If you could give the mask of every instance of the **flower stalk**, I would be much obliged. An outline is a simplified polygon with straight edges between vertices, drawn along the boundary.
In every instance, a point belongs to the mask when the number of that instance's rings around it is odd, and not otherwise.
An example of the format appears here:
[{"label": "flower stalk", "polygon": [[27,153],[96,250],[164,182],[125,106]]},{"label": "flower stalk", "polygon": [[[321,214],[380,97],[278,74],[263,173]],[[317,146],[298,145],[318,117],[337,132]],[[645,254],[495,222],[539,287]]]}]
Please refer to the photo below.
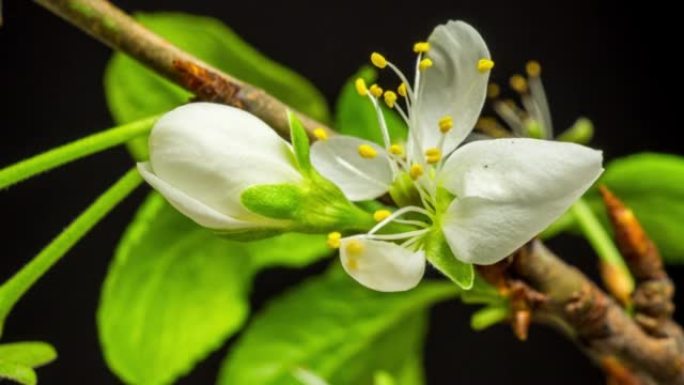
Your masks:
[{"label": "flower stalk", "polygon": [[4,322],[19,299],[57,262],[82,238],[115,207],[137,187],[141,184],[142,180],[136,169],[129,171],[97,199],[51,242],[20,270],[0,287],[0,335],[1,337]]},{"label": "flower stalk", "polygon": [[154,116],[119,126],[79,139],[75,141],[47,151],[6,167],[0,170],[0,190],[8,187],[39,174],[79,159],[105,150],[127,142],[137,137],[148,134],[158,117]]},{"label": "flower stalk", "polygon": [[572,206],[571,210],[574,215],[581,230],[584,235],[598,255],[601,261],[601,275],[609,291],[623,304],[629,304],[631,300],[631,295],[634,289],[634,280],[622,256],[609,235],[599,221],[585,200],[580,199]]}]

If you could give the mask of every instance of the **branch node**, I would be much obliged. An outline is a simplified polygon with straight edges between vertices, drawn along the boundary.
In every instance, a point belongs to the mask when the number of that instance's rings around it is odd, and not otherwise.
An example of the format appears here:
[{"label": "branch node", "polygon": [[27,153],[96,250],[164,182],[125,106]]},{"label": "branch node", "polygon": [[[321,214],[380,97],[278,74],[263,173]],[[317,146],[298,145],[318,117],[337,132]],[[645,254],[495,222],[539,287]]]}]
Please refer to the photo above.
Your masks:
[{"label": "branch node", "polygon": [[228,81],[222,76],[210,70],[195,63],[188,61],[177,59],[171,63],[178,74],[178,80],[181,85],[195,94],[198,99],[211,102],[219,102],[240,108],[244,107],[242,102],[236,97],[240,89],[236,83],[232,83]]},{"label": "branch node", "polygon": [[573,293],[565,305],[565,312],[568,319],[576,328],[579,335],[585,339],[594,339],[607,337],[610,333],[610,329],[605,321],[609,302],[605,296],[601,294],[595,286],[587,282],[583,285],[581,289]]}]

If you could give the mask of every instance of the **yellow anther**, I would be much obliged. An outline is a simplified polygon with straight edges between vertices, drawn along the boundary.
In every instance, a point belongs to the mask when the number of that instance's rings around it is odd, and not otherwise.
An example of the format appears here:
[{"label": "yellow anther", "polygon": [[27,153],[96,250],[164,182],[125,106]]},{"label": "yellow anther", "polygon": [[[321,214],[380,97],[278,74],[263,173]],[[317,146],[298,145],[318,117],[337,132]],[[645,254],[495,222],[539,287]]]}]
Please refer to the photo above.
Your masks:
[{"label": "yellow anther", "polygon": [[381,69],[385,68],[387,66],[387,62],[386,58],[382,55],[376,52],[373,52],[370,58],[373,65]]},{"label": "yellow anther", "polygon": [[314,137],[319,140],[327,140],[328,138],[328,134],[326,130],[322,128],[315,128],[313,132]]},{"label": "yellow anther", "polygon": [[426,161],[430,164],[433,165],[439,163],[439,162],[441,159],[441,155],[436,155],[438,156],[430,156],[426,157]]},{"label": "yellow anther", "polygon": [[375,221],[379,222],[385,219],[391,215],[391,212],[388,210],[382,209],[374,212],[373,217]]},{"label": "yellow anther", "polygon": [[500,87],[498,84],[494,83],[489,83],[487,89],[487,97],[491,99],[493,99],[497,98],[500,94]]},{"label": "yellow anther", "polygon": [[419,178],[423,175],[424,171],[422,165],[418,164],[412,164],[409,170],[409,176],[414,180],[418,179]]},{"label": "yellow anther", "polygon": [[377,152],[375,148],[368,144],[360,144],[358,148],[358,152],[360,156],[367,159],[371,159],[376,157],[377,156]]},{"label": "yellow anther", "polygon": [[403,82],[398,86],[397,91],[397,92],[400,96],[405,97],[407,96],[407,84]]},{"label": "yellow anther", "polygon": [[534,60],[531,60],[527,62],[525,67],[527,75],[530,77],[536,77],[540,76],[541,72],[541,66],[539,62]]},{"label": "yellow anther", "polygon": [[480,73],[484,73],[490,70],[494,67],[494,63],[492,60],[485,58],[481,58],[477,63],[477,69]]},{"label": "yellow anther", "polygon": [[419,62],[419,70],[423,71],[433,66],[433,63],[431,59],[427,58],[423,59]]},{"label": "yellow anther", "polygon": [[447,115],[439,119],[438,124],[440,131],[444,134],[448,133],[452,128],[453,126],[453,120],[451,116]]},{"label": "yellow anther", "polygon": [[382,96],[383,92],[383,89],[379,86],[377,84],[373,84],[369,89],[371,94],[376,97],[378,97]]},{"label": "yellow anther", "polygon": [[503,127],[495,118],[487,116],[483,116],[478,119],[475,128],[481,131],[487,135],[496,138],[510,137],[510,132]]},{"label": "yellow anther", "polygon": [[413,47],[413,51],[416,53],[425,53],[429,51],[430,49],[430,43],[428,42],[416,42]]},{"label": "yellow anther", "polygon": [[404,154],[404,150],[401,144],[392,144],[389,149],[389,151],[392,155],[401,156]]},{"label": "yellow anther", "polygon": [[365,82],[363,78],[357,78],[355,82],[355,88],[359,95],[364,96],[368,93],[368,89]]},{"label": "yellow anther", "polygon": [[397,99],[397,95],[395,92],[391,91],[385,91],[384,94],[384,100],[387,105],[389,108],[393,108],[395,103]]},{"label": "yellow anther", "polygon": [[327,241],[327,245],[331,248],[336,249],[340,247],[341,239],[341,233],[339,232],[332,232],[328,234]]},{"label": "yellow anther", "polygon": [[364,245],[361,240],[356,239],[352,239],[347,242],[347,244],[345,248],[348,255],[349,256],[353,258],[350,258],[350,262],[352,261],[356,262],[356,258],[353,257],[358,257],[364,250]]},{"label": "yellow anther", "polygon": [[441,150],[437,148],[428,148],[425,153],[427,162],[430,164],[434,164],[438,163],[441,159]]},{"label": "yellow anther", "polygon": [[528,88],[527,81],[523,76],[519,74],[516,74],[510,77],[509,81],[510,87],[514,90],[519,93],[523,93],[527,92]]}]

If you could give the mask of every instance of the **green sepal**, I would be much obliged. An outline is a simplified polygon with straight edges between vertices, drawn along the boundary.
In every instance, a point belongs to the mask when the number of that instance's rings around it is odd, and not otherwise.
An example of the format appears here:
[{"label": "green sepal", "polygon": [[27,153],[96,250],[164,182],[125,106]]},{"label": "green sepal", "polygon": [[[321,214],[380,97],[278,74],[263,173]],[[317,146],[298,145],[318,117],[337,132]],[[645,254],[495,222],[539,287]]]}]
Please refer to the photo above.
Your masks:
[{"label": "green sepal", "polygon": [[586,144],[590,142],[593,137],[594,133],[594,128],[593,123],[588,119],[583,117],[579,117],[576,121],[571,127],[562,133],[558,136],[557,140],[567,142],[571,142],[581,144]]},{"label": "green sepal", "polygon": [[510,315],[510,308],[503,305],[493,305],[477,310],[471,317],[470,323],[473,330],[480,331],[490,327],[507,319]]},{"label": "green sepal", "polygon": [[296,212],[300,211],[300,206],[304,198],[302,190],[298,185],[289,184],[261,185],[257,185],[251,186],[244,190],[241,196],[241,203],[248,209],[253,212],[270,218],[279,219],[292,219]]},{"label": "green sepal", "polygon": [[306,227],[302,231],[326,232],[331,231],[367,231],[376,224],[372,214],[358,207],[348,200],[342,191],[334,184],[313,169],[303,187],[305,197],[298,218],[301,224]]},{"label": "green sepal", "polygon": [[486,281],[478,274],[476,273],[472,288],[469,290],[461,293],[461,301],[466,304],[475,305],[499,305],[508,304],[508,299],[500,294],[497,289]]},{"label": "green sepal", "polygon": [[[290,126],[290,134],[294,156],[298,168],[303,177],[303,182],[296,184],[259,185],[252,186],[244,190],[241,196],[241,203],[250,211],[269,218],[281,220],[290,220],[292,224],[284,223],[283,231],[314,232],[318,233],[332,231],[357,230],[367,230],[375,225],[372,214],[358,207],[349,201],[338,187],[322,176],[312,167],[310,159],[310,145],[309,138],[301,122],[292,111],[288,111],[288,118]],[[234,239],[236,234],[231,233],[226,235]]]},{"label": "green sepal", "polygon": [[[255,185],[244,190],[241,196],[241,203],[250,211],[263,216],[274,219],[292,221],[283,223],[282,231],[295,231],[309,233],[320,233],[334,231],[365,231],[377,224],[371,214],[348,201],[341,190],[331,182],[321,176],[312,168],[309,175],[305,175],[304,180],[299,184]],[[234,239],[234,234],[226,234]]]},{"label": "green sepal", "polygon": [[292,111],[288,111],[288,119],[290,127],[290,136],[297,164],[300,170],[304,174],[309,174],[312,170],[310,158],[310,144],[308,136],[301,122]]},{"label": "green sepal", "polygon": [[256,241],[274,237],[275,236],[280,235],[290,230],[287,228],[278,229],[268,228],[251,228],[244,229],[225,231],[224,230],[214,231],[215,234],[225,239],[233,241],[246,242]]},{"label": "green sepal", "polygon": [[470,290],[473,286],[475,278],[475,272],[472,264],[462,262],[455,257],[439,227],[437,227],[426,237],[425,246],[425,250],[428,261],[438,270],[464,290]]}]

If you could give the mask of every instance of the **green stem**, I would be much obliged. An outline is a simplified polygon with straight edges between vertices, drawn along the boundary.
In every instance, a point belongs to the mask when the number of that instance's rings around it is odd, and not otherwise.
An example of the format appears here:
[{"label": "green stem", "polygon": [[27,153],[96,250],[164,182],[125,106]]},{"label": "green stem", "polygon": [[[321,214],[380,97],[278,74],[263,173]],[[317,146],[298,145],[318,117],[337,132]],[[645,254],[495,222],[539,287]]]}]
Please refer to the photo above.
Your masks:
[{"label": "green stem", "polygon": [[602,261],[617,268],[620,273],[629,281],[632,288],[634,287],[634,280],[621,254],[615,245],[612,239],[587,203],[584,199],[580,199],[572,206],[571,210],[577,221],[582,232]]},{"label": "green stem", "polygon": [[120,179],[99,197],[64,230],[37,255],[18,272],[0,287],[0,336],[6,318],[19,299],[58,261],[86,234],[116,206],[137,187],[143,181],[136,169],[131,169]]},{"label": "green stem", "polygon": [[11,165],[0,170],[0,190],[36,175],[81,158],[127,142],[134,138],[148,133],[159,116],[154,116],[116,127],[86,137],[61,146]]}]

